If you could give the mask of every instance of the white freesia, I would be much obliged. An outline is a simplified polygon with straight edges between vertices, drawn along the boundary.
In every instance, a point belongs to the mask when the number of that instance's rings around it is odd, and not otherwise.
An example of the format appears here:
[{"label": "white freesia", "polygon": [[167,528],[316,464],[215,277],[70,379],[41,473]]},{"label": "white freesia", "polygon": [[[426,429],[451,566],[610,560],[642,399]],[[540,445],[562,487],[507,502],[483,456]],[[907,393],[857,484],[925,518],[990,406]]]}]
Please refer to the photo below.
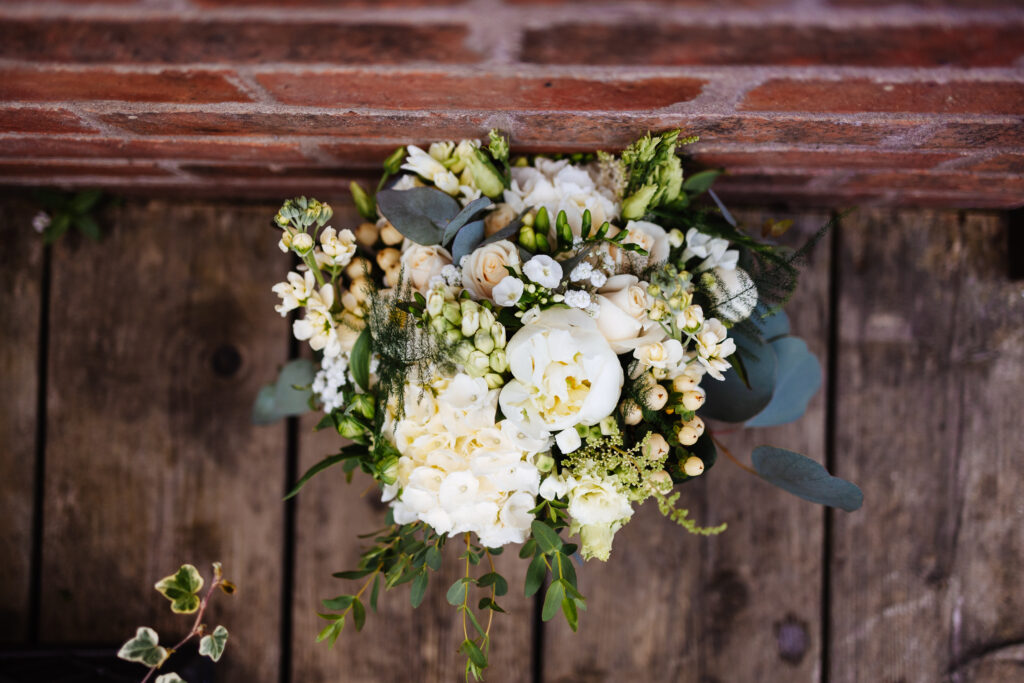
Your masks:
[{"label": "white freesia", "polygon": [[508,275],[492,288],[492,296],[494,303],[499,306],[506,307],[514,306],[520,299],[524,291],[524,283],[519,278]]},{"label": "white freesia", "polygon": [[513,377],[501,391],[499,401],[503,414],[524,432],[540,437],[579,425],[594,425],[612,413],[618,402],[624,378],[618,359],[589,316],[578,309],[550,309],[536,315],[508,341],[506,353]]},{"label": "white freesia", "polygon": [[643,344],[658,342],[665,338],[666,332],[659,324],[649,319],[647,312],[652,300],[647,291],[647,285],[633,275],[624,274],[614,276],[608,279],[595,297],[598,310],[596,322],[598,328],[616,354],[626,353]]},{"label": "white freesia", "polygon": [[458,178],[439,161],[427,152],[414,145],[408,145],[407,150],[408,155],[405,162],[400,168],[414,172],[424,179],[432,183],[439,189],[451,195],[457,195],[460,190],[460,184]]},{"label": "white freesia", "polygon": [[561,281],[563,273],[561,265],[555,260],[549,256],[541,254],[532,257],[523,267],[524,274],[532,281],[540,285],[549,289],[554,289],[558,287]]},{"label": "white freesia", "polygon": [[494,301],[493,291],[500,282],[509,276],[508,268],[518,269],[521,263],[517,246],[508,240],[501,240],[476,248],[462,261],[462,284],[476,300],[486,299]]},{"label": "white freesia", "polygon": [[383,430],[393,441],[400,454],[396,483],[384,487],[384,500],[392,503],[395,521],[402,525],[418,520],[428,523],[438,534],[476,533],[483,546],[496,547],[512,542],[521,543],[528,537],[533,517],[530,513],[540,486],[540,473],[530,460],[534,452],[525,450],[512,437],[514,430],[504,421],[495,423],[498,392],[487,388],[486,380],[461,373],[451,378],[440,378],[427,387],[408,384],[405,393],[405,414],[401,420],[394,420],[394,408],[390,408]]},{"label": "white freesia", "polygon": [[401,267],[404,268],[404,275],[414,289],[424,294],[429,291],[431,279],[441,275],[444,267],[452,263],[451,253],[439,245],[424,246],[407,240],[400,258]]},{"label": "white freesia", "polygon": [[585,211],[590,210],[593,226],[599,226],[606,221],[611,221],[618,215],[619,207],[613,194],[608,190],[597,185],[590,169],[570,164],[568,160],[555,161],[540,157],[535,160],[534,166],[511,168],[511,187],[504,192],[504,201],[518,213],[530,208],[538,209],[545,207],[550,217],[552,228],[559,213],[565,210],[568,223],[574,235],[581,235],[582,218]]}]

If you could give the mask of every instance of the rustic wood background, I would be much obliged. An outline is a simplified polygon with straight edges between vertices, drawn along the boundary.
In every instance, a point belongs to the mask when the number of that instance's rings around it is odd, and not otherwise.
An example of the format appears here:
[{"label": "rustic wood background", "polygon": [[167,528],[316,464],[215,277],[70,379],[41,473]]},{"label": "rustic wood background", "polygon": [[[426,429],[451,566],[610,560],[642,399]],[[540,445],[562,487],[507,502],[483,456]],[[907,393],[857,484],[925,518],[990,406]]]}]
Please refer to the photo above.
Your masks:
[{"label": "rustic wood background", "polygon": [[[0,202],[0,540],[0,681],[133,680],[110,662],[112,651],[141,624],[155,625],[168,639],[188,626],[171,615],[151,584],[187,560],[204,569],[219,559],[242,590],[214,604],[210,616],[233,633],[216,681],[461,681],[456,620],[438,579],[423,607],[411,613],[404,589],[386,597],[362,634],[346,631],[334,650],[315,644],[318,600],[346,590],[331,574],[355,562],[362,532],[377,528],[384,512],[360,480],[347,488],[337,470],[320,476],[290,505],[280,499],[295,474],[336,447],[336,436],[311,433],[311,419],[265,427],[250,426],[249,409],[257,390],[296,349],[269,289],[289,268],[267,223],[275,206],[133,200],[102,215],[107,237],[98,245],[71,235],[47,250],[29,227],[33,207],[18,197]],[[864,488],[866,506],[854,514],[827,511],[762,484],[724,459],[700,481],[686,487],[684,501],[704,523],[729,522],[729,532],[712,540],[690,537],[645,507],[617,537],[611,562],[589,564],[580,581],[590,605],[575,636],[561,622],[538,623],[536,602],[520,597],[524,566],[509,552],[500,559],[513,584],[496,637],[490,681],[561,683],[606,681],[958,683],[1024,680],[1024,464],[1024,282],[1008,279],[1006,217],[996,213],[860,210],[848,216],[817,251],[789,311],[794,325],[826,366],[826,388],[796,425],[721,436],[738,455],[765,441],[804,451]],[[805,232],[829,218],[821,212],[791,215]],[[746,211],[750,223],[780,212]]]}]

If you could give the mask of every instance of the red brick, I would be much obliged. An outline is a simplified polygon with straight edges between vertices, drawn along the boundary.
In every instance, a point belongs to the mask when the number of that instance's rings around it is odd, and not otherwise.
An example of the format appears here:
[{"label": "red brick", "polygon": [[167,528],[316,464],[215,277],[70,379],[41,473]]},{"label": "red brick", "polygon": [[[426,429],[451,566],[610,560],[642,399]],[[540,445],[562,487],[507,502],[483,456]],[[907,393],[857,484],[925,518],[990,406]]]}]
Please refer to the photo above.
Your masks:
[{"label": "red brick", "polygon": [[904,134],[919,124],[913,121],[893,120],[882,123],[867,123],[813,119],[785,119],[750,116],[727,116],[718,118],[689,117],[681,124],[684,134],[699,134],[702,142],[814,144],[839,145],[849,144],[862,145],[877,145],[887,137]]},{"label": "red brick", "polygon": [[197,70],[165,70],[155,73],[122,72],[95,67],[74,70],[9,68],[0,70],[0,99],[9,101],[98,100],[122,100],[136,102],[206,103],[251,101],[250,97],[226,80],[223,73]]},{"label": "red brick", "polygon": [[1004,22],[1000,24],[959,24],[955,26],[883,26],[841,28],[785,24],[691,26],[661,23],[598,25],[556,25],[526,32],[520,59],[527,62],[549,64],[629,65],[790,65],[907,66],[1009,66],[1024,53],[1024,24]]},{"label": "red brick", "polygon": [[484,115],[435,115],[391,114],[367,115],[350,112],[326,113],[267,113],[255,112],[233,113],[209,112],[149,112],[136,114],[121,113],[97,114],[97,119],[140,135],[235,136],[279,135],[284,136],[345,136],[354,138],[398,135],[408,140],[429,140],[486,136],[489,128]]},{"label": "red brick", "polygon": [[258,161],[280,163],[293,163],[306,160],[297,143],[281,143],[272,141],[248,142],[234,142],[215,139],[206,140],[146,139],[124,139],[100,137],[77,138],[41,136],[20,137],[0,139],[0,156],[9,157],[111,158],[124,159],[164,159],[230,161]]},{"label": "red brick", "polygon": [[352,175],[352,170],[337,167],[262,165],[184,164],[179,167],[181,170],[200,177],[235,179],[268,178],[282,177],[329,178],[346,177]]},{"label": "red brick", "polygon": [[876,152],[853,150],[844,152],[828,151],[771,151],[749,152],[695,152],[694,160],[708,166],[722,167],[732,171],[745,167],[772,168],[805,168],[840,169],[863,168],[873,169],[886,168],[929,169],[942,162],[958,158],[957,154],[901,152]]},{"label": "red brick", "polygon": [[940,192],[955,192],[987,194],[998,194],[1017,197],[1024,203],[1024,177],[1017,175],[1009,175],[997,177],[981,176],[967,172],[928,173],[924,172],[883,172],[857,175],[842,186],[841,190],[871,190],[876,189],[909,190]]},{"label": "red brick", "polygon": [[[976,9],[1019,6],[1019,0],[900,0],[899,4],[911,5],[934,8],[953,8]],[[892,0],[828,0],[831,5],[850,7],[887,7],[897,3]]]},{"label": "red brick", "polygon": [[[75,114],[65,109],[59,108],[6,108],[0,109],[0,132],[7,133],[39,133],[54,134],[95,132],[95,128],[85,123]],[[4,139],[0,144],[0,150],[8,142]]]},{"label": "red brick", "polygon": [[170,176],[169,172],[152,164],[142,163],[111,165],[79,163],[68,163],[62,162],[54,163],[23,161],[0,161],[0,177],[30,177],[51,178],[69,176],[94,176],[113,177]]},{"label": "red brick", "polygon": [[1004,173],[1024,175],[1024,153],[1019,154],[1003,154],[992,157],[988,159],[957,167],[957,171],[970,171]]},{"label": "red brick", "polygon": [[318,145],[321,150],[349,167],[363,167],[380,168],[385,158],[401,145],[397,143],[382,144],[378,143],[364,143],[341,142],[337,143],[329,143]]},{"label": "red brick", "polygon": [[[662,5],[703,6],[750,7],[763,7],[784,4],[791,4],[792,0],[649,0],[649,4]],[[505,4],[516,5],[588,5],[617,4],[622,0],[504,0]]]},{"label": "red brick", "polygon": [[1024,110],[1024,83],[1006,82],[955,81],[946,83],[924,82],[878,83],[865,79],[850,79],[841,81],[773,79],[752,90],[741,105],[742,110],[850,113],[862,112],[1008,114],[1016,114]]},{"label": "red brick", "polygon": [[192,0],[198,5],[208,7],[239,7],[262,6],[285,7],[299,9],[306,7],[345,8],[402,7],[425,7],[439,5],[459,5],[467,0]]},{"label": "red brick", "polygon": [[463,76],[440,73],[415,72],[389,73],[343,71],[302,75],[275,73],[258,75],[256,79],[280,101],[288,104],[342,107],[361,107],[415,110],[463,109],[510,110],[639,110],[659,108],[695,98],[706,81],[689,78],[636,78],[613,80],[555,77],[500,77],[492,75]]},{"label": "red brick", "polygon": [[479,56],[465,47],[466,27],[452,24],[347,24],[324,21],[271,21],[251,19],[242,21],[94,20],[70,19],[0,20],[0,57],[23,60],[72,63],[153,63],[157,64],[305,62],[344,64],[388,64],[413,60],[443,63],[477,61]]},{"label": "red brick", "polygon": [[1013,124],[1003,123],[983,123],[961,122],[947,123],[928,140],[920,146],[927,148],[966,148],[971,149],[1001,147],[1024,147],[1024,120]]},{"label": "red brick", "polygon": [[818,176],[810,173],[764,173],[744,171],[741,169],[737,171],[729,171],[718,179],[715,184],[715,189],[726,188],[756,186],[773,189],[786,188],[801,188]]}]

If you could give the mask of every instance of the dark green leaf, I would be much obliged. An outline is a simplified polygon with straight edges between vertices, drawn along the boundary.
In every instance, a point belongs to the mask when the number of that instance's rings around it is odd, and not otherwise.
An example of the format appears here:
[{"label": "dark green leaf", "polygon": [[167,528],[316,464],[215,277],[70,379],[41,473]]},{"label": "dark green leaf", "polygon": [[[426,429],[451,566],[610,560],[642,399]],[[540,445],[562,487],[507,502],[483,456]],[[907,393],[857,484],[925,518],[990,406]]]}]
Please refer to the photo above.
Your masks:
[{"label": "dark green leaf", "polygon": [[487,635],[485,630],[471,609],[467,605],[466,607],[461,608],[465,613],[473,627],[483,638]]},{"label": "dark green leaf", "polygon": [[322,603],[326,609],[341,611],[346,609],[351,606],[354,600],[354,595],[340,595],[335,598],[322,600]]},{"label": "dark green leaf", "polygon": [[119,658],[128,661],[137,662],[148,667],[156,667],[163,663],[169,655],[166,649],[160,646],[158,634],[153,629],[146,627],[139,627],[135,636],[121,647],[117,654]]},{"label": "dark green leaf", "polygon": [[223,654],[228,636],[228,631],[224,626],[218,625],[215,629],[212,634],[202,637],[199,647],[199,654],[208,657],[215,662],[219,661]]},{"label": "dark green leaf", "polygon": [[372,339],[369,326],[366,326],[362,331],[356,340],[352,349],[350,357],[350,368],[354,379],[364,390],[368,390],[369,386],[371,351],[371,341]]},{"label": "dark green leaf", "polygon": [[441,568],[442,562],[442,556],[440,551],[437,546],[432,546],[427,550],[426,557],[426,564],[432,571],[437,571]]},{"label": "dark green leaf", "polygon": [[534,595],[541,587],[548,573],[548,569],[543,554],[539,554],[531,561],[526,574],[524,588],[526,597]]},{"label": "dark green leaf", "polygon": [[763,427],[779,425],[794,421],[803,415],[809,402],[821,387],[822,381],[822,370],[819,361],[808,349],[804,341],[794,337],[783,337],[771,343],[778,359],[778,375],[775,390],[770,402],[764,410],[745,423],[749,427]]},{"label": "dark green leaf", "polygon": [[58,239],[67,231],[71,224],[71,216],[66,213],[59,213],[54,215],[50,224],[45,230],[43,234],[44,243],[48,244],[52,244]]},{"label": "dark green leaf", "polygon": [[379,212],[390,221],[396,229],[412,241],[422,245],[435,245],[441,242],[443,226],[447,225],[459,212],[461,207],[457,201],[442,191],[429,187],[421,187],[408,190],[383,190],[377,194],[376,199]]},{"label": "dark green leaf", "polygon": [[76,194],[72,199],[70,203],[70,207],[71,211],[77,214],[83,214],[92,210],[102,198],[103,194],[101,190],[87,190]]},{"label": "dark green leaf", "polygon": [[377,609],[377,605],[379,594],[379,590],[381,579],[378,573],[374,578],[373,586],[371,590],[370,602],[370,606],[376,613]]},{"label": "dark green leaf", "polygon": [[204,582],[197,569],[192,564],[185,564],[173,575],[163,578],[155,584],[155,589],[171,602],[171,610],[176,613],[193,613],[200,607],[200,599],[197,594],[202,587]]},{"label": "dark green leaf", "polygon": [[712,169],[699,172],[689,177],[684,181],[682,189],[688,193],[697,194],[703,193],[709,189],[717,178],[722,174],[722,170]]},{"label": "dark green leaf", "polygon": [[473,663],[478,667],[482,669],[487,667],[487,658],[479,648],[473,641],[466,639],[462,645],[462,649]]},{"label": "dark green leaf", "polygon": [[496,572],[490,572],[480,577],[477,583],[481,587],[485,587],[493,585],[496,596],[502,596],[506,594],[508,590],[508,584],[505,578]]},{"label": "dark green leaf", "polygon": [[283,500],[287,500],[297,495],[301,488],[315,475],[333,465],[348,459],[351,457],[344,454],[339,454],[326,457],[306,471]]},{"label": "dark green leaf", "polygon": [[368,569],[363,569],[359,570],[355,570],[338,572],[332,574],[333,577],[348,580],[357,580],[370,574],[372,570]]},{"label": "dark green leaf", "polygon": [[485,597],[480,600],[478,607],[480,610],[487,609],[497,612],[505,613],[505,610],[500,607],[491,597]]},{"label": "dark green leaf", "polygon": [[536,541],[531,538],[526,541],[521,547],[519,552],[519,556],[521,559],[525,559],[534,555],[536,547]]},{"label": "dark green leaf", "polygon": [[460,605],[465,602],[468,590],[468,582],[472,580],[466,577],[462,577],[455,581],[448,590],[446,596],[448,603],[452,605]]},{"label": "dark green leaf", "polygon": [[418,608],[422,602],[424,598],[429,579],[427,571],[420,572],[412,582],[410,594],[410,603],[413,608]]},{"label": "dark green leaf", "polygon": [[357,632],[362,630],[365,623],[366,614],[364,606],[359,599],[355,599],[353,603],[352,608],[354,623]]},{"label": "dark green leaf", "polygon": [[843,479],[830,475],[822,465],[798,453],[770,446],[761,446],[754,449],[752,457],[753,465],[763,479],[791,493],[808,501],[842,509],[851,512],[861,507],[863,500],[863,494],[857,486]]},{"label": "dark green leaf", "polygon": [[101,234],[101,230],[95,219],[88,215],[80,215],[73,219],[74,225],[80,232],[93,241],[99,241]]},{"label": "dark green leaf", "polygon": [[538,520],[534,520],[531,525],[532,537],[536,540],[538,545],[545,554],[552,554],[562,548],[563,544],[557,532],[546,524]]},{"label": "dark green leaf", "polygon": [[578,628],[578,614],[576,604],[573,600],[566,598],[562,600],[561,606],[567,622],[571,629],[576,632]]},{"label": "dark green leaf", "polygon": [[459,263],[462,257],[467,255],[477,248],[484,237],[485,225],[483,221],[479,220],[467,224],[459,231],[452,244],[452,255],[453,263]]},{"label": "dark green leaf", "polygon": [[550,621],[560,609],[565,596],[564,586],[561,579],[553,582],[549,585],[542,608],[542,621]]}]

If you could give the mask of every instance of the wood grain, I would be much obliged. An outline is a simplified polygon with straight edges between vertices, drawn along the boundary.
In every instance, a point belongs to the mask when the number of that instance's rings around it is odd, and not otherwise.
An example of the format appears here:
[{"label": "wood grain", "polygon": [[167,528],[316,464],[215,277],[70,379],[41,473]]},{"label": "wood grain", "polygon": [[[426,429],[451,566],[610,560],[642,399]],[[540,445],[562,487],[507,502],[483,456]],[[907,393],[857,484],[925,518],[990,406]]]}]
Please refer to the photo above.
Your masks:
[{"label": "wood grain", "polygon": [[[600,681],[815,681],[818,671],[823,517],[821,508],[794,498],[756,479],[720,455],[718,464],[701,479],[684,486],[681,502],[700,522],[711,525],[726,521],[730,529],[714,539],[695,538],[661,517],[653,504],[644,505],[617,536],[609,563],[589,562],[580,573],[581,590],[588,599],[588,610],[580,616],[580,633],[574,634],[558,620],[545,627],[545,680],[561,683]],[[819,246],[788,309],[794,330],[825,363],[828,328],[829,251],[827,243]],[[806,417],[793,425],[721,436],[737,457],[747,459],[752,446],[768,442],[822,458],[825,426],[823,392],[813,400]],[[810,214],[797,217],[796,231],[807,236],[826,222],[828,216]],[[746,211],[741,218],[756,228],[769,215]]]},{"label": "wood grain", "polygon": [[0,387],[4,387],[0,394],[0,557],[4,558],[0,563],[0,643],[9,644],[24,642],[28,639],[30,568],[33,518],[38,386],[38,361],[43,250],[41,237],[31,228],[32,208],[27,202],[4,201],[0,206],[0,224],[4,245],[0,252]]},{"label": "wood grain", "polygon": [[1020,392],[1024,377],[1024,286],[1006,279],[1005,228],[996,215],[916,212],[861,211],[843,223],[842,244],[837,419],[837,474],[858,482],[865,492],[865,509],[852,515],[835,513],[831,598],[831,681],[955,682],[1019,680],[1023,672],[1019,645],[1024,639],[1024,596],[1020,589],[1020,562],[1024,552],[1024,508],[1021,504],[1024,407]]},{"label": "wood grain", "polygon": [[234,598],[218,596],[208,620],[228,626],[232,639],[217,676],[229,682],[276,679],[279,656],[284,428],[254,428],[248,420],[252,401],[269,368],[284,360],[286,346],[269,289],[281,263],[274,232],[267,227],[268,208],[132,202],[103,218],[110,233],[101,245],[62,240],[54,251],[48,396],[47,455],[43,564],[42,629],[47,643],[122,642],[141,624],[153,625],[170,642],[188,629],[190,618],[171,615],[166,601],[151,588],[155,581],[191,561],[208,577],[211,562],[219,559],[240,590]]}]

